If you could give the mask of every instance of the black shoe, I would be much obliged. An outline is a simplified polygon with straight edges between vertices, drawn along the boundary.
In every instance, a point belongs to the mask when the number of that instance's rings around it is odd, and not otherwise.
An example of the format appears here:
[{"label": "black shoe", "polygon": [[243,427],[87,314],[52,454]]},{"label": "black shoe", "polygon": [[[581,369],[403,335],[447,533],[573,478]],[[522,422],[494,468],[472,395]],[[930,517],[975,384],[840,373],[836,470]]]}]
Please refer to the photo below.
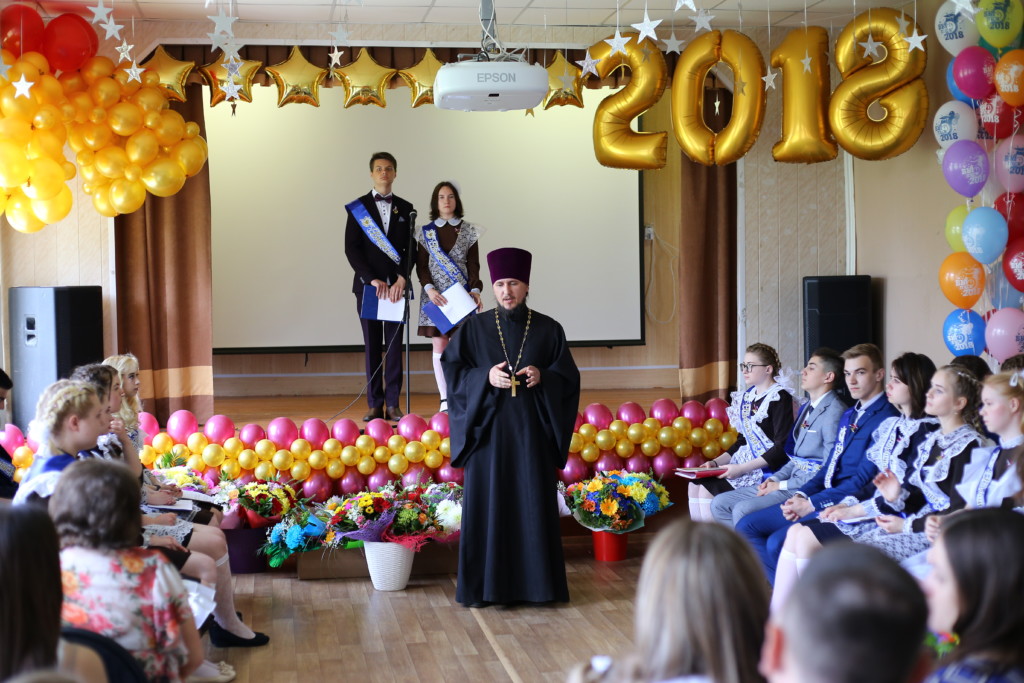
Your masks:
[{"label": "black shoe", "polygon": [[269,636],[263,633],[255,632],[254,638],[246,639],[242,638],[234,634],[215,623],[210,626],[209,633],[211,642],[214,646],[223,648],[232,647],[257,647],[265,645],[270,641]]},{"label": "black shoe", "polygon": [[403,416],[404,418],[404,413],[397,407],[388,407],[386,411],[386,415],[388,420],[394,422],[398,422]]},{"label": "black shoe", "polygon": [[492,603],[484,601],[474,602],[463,605],[468,608],[484,608],[492,605]]},{"label": "black shoe", "polygon": [[383,407],[378,406],[374,408],[370,408],[369,412],[363,417],[363,422],[369,422],[370,420],[382,418],[384,417],[384,412]]}]

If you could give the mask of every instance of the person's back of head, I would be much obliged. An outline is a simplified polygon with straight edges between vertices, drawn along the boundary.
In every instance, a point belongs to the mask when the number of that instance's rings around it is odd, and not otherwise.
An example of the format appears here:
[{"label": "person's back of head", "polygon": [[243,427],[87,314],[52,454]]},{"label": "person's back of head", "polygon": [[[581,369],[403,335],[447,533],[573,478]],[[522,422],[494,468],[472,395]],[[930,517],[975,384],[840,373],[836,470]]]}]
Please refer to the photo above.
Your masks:
[{"label": "person's back of head", "polygon": [[851,543],[828,545],[814,556],[780,611],[770,622],[760,670],[773,682],[812,683],[904,683],[921,674],[922,647],[926,631],[927,607],[923,593],[915,580],[891,559],[875,548]]},{"label": "person's back of head", "polygon": [[954,357],[950,362],[949,365],[961,367],[970,371],[978,381],[982,381],[987,377],[992,374],[992,370],[986,361],[976,355],[966,355]]},{"label": "person's back of head", "polygon": [[1012,356],[1003,361],[1000,367],[1000,372],[1012,372],[1024,370],[1024,353],[1020,353]]}]

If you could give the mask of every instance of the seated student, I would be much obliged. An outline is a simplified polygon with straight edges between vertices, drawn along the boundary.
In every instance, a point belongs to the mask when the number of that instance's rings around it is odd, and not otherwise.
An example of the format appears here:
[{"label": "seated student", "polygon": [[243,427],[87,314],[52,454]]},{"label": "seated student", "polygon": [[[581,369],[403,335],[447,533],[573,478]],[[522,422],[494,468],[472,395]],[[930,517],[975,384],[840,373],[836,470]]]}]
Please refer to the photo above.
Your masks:
[{"label": "seated student", "polygon": [[790,491],[800,487],[816,474],[825,456],[831,452],[835,442],[841,417],[848,406],[833,389],[836,382],[841,380],[843,361],[833,350],[822,347],[813,353],[801,374],[801,388],[807,392],[808,401],[800,410],[786,445],[786,453],[790,459],[782,468],[760,484],[744,487],[718,494],[712,499],[711,509],[716,521],[733,527],[741,518],[754,511],[782,503],[790,496]]},{"label": "seated student", "polygon": [[100,657],[90,649],[60,640],[62,591],[58,539],[53,524],[44,510],[26,506],[0,506],[0,581],[4,595],[0,611],[0,680],[6,681],[16,674],[43,669],[54,669],[75,675],[77,679],[86,683],[106,683],[107,677]]},{"label": "seated student", "polygon": [[907,683],[920,681],[927,670],[927,658],[922,654],[928,614],[925,598],[916,582],[892,560],[876,550],[848,544],[827,546],[813,558],[794,590],[768,623],[760,669],[770,683]]},{"label": "seated student", "polygon": [[965,355],[961,356],[957,356],[950,360],[949,365],[960,367],[970,371],[976,378],[980,382],[993,373],[992,369],[986,361],[977,355]]},{"label": "seated student", "polygon": [[1017,354],[1006,359],[1000,366],[1000,372],[1006,373],[1007,372],[1012,372],[1024,370],[1024,353]]},{"label": "seated student", "polygon": [[752,545],[761,558],[769,580],[774,580],[778,558],[789,526],[805,518],[810,519],[822,510],[840,502],[849,496],[857,496],[869,483],[876,468],[865,456],[872,434],[882,421],[897,414],[895,407],[885,398],[882,389],[885,372],[880,350],[874,344],[859,344],[842,353],[846,383],[856,404],[844,413],[836,443],[824,465],[812,479],[801,487],[782,506],[762,509],[740,519],[737,529]]},{"label": "seated student", "polygon": [[928,556],[933,569],[923,583],[929,606],[929,629],[938,634],[951,634],[957,644],[939,663],[939,668],[927,679],[927,683],[1018,683],[1024,680],[1024,611],[1019,608],[1020,597],[1024,594],[1024,516],[1007,510],[990,508],[978,510],[967,510],[948,518]]},{"label": "seated student", "polygon": [[[880,472],[901,482],[905,482],[908,463],[916,454],[918,444],[932,431],[938,428],[938,418],[925,416],[926,394],[935,371],[934,363],[924,354],[904,353],[892,362],[889,382],[886,386],[886,396],[901,414],[883,421],[872,436],[873,442],[865,455]],[[903,504],[896,490],[891,501],[880,495],[859,500],[852,497],[822,511],[818,519],[802,521],[789,529],[777,565],[772,602],[773,612],[784,598],[811,556],[825,543],[850,537],[855,540],[858,534],[869,532],[874,523],[854,524],[845,522],[856,518],[876,517],[885,513],[899,513],[891,505],[898,505],[902,510]],[[879,474],[874,481],[881,481],[886,478]]]},{"label": "seated student", "polygon": [[631,652],[614,658],[596,657],[570,674],[569,681],[631,681],[650,683],[661,681],[685,681],[689,683],[746,683],[762,680],[757,672],[757,653],[763,640],[768,604],[767,592],[756,558],[746,544],[731,530],[717,524],[700,524],[681,518],[660,531],[645,555],[638,583],[635,611],[635,641]]},{"label": "seated student", "polygon": [[[14,497],[18,485],[14,480],[15,469],[11,456],[4,448],[0,446],[0,503]],[[10,390],[13,388],[13,383],[7,373],[0,369],[0,410],[5,409]],[[4,427],[4,420],[0,418],[0,428]]]},{"label": "seated student", "polygon": [[744,361],[740,366],[747,389],[733,394],[733,400],[728,412],[732,423],[739,432],[738,439],[727,453],[705,463],[703,467],[725,467],[725,472],[717,478],[698,479],[688,485],[690,515],[693,520],[713,521],[711,503],[714,495],[759,484],[763,477],[762,468],[780,469],[788,460],[784,447],[793,423],[792,388],[776,380],[781,374],[781,365],[775,349],[767,345],[758,343],[747,347]]}]

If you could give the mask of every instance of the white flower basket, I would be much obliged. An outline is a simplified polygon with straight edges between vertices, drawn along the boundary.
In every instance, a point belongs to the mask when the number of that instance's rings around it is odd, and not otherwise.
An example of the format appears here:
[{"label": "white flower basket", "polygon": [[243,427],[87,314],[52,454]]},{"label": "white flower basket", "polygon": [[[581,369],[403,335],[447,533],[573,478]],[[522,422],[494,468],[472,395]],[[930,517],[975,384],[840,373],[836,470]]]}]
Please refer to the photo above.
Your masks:
[{"label": "white flower basket", "polygon": [[373,542],[365,541],[364,547],[367,565],[374,588],[379,591],[395,591],[405,589],[409,579],[415,552],[401,544],[389,542]]}]

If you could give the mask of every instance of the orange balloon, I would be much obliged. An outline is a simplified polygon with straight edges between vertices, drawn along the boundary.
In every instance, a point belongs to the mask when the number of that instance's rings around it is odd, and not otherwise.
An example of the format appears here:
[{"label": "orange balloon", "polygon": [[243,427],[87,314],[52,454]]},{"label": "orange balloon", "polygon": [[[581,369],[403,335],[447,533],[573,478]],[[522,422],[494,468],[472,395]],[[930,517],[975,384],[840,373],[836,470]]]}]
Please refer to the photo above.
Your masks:
[{"label": "orange balloon", "polygon": [[984,292],[986,279],[983,266],[966,252],[955,252],[948,255],[941,265],[939,271],[939,284],[943,294],[955,307],[963,309],[970,309],[980,298]]},{"label": "orange balloon", "polygon": [[997,91],[1006,103],[1014,108],[1024,105],[1024,50],[1016,49],[1008,52],[1001,57],[995,66],[994,78]]}]

